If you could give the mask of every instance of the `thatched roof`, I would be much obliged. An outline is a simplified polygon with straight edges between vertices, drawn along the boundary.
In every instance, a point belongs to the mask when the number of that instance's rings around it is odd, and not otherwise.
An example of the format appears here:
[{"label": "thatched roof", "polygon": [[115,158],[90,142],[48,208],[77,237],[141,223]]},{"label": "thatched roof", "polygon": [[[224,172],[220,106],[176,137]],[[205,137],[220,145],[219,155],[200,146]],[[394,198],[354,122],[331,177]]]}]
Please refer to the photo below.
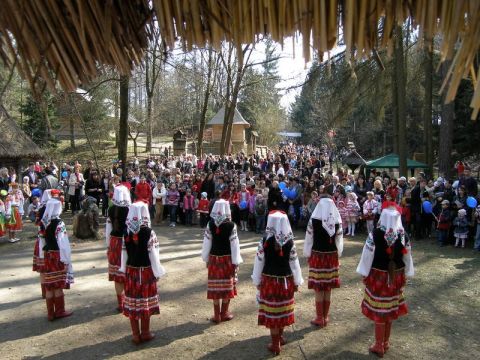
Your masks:
[{"label": "thatched roof", "polygon": [[0,159],[38,159],[43,157],[43,152],[18,125],[9,115],[3,105],[0,105]]},{"label": "thatched roof", "polygon": [[76,1],[66,0],[3,0],[0,15],[0,58],[10,64],[17,62],[22,76],[30,81],[32,88],[36,88],[38,77],[42,77],[52,89],[56,79],[66,91],[73,91],[78,84],[87,81],[98,75],[97,64],[114,65],[125,75],[140,61],[153,31],[159,30],[163,40],[171,49],[179,38],[187,50],[195,46],[211,45],[218,48],[224,39],[238,45],[254,42],[259,35],[270,34],[272,39],[281,43],[285,37],[301,34],[303,39],[303,56],[309,61],[311,46],[321,54],[336,46],[339,32],[343,31],[347,54],[352,52],[357,59],[370,55],[378,48],[392,49],[392,28],[411,16],[414,25],[419,25],[420,37],[424,34],[430,39],[436,34],[442,34],[441,59],[453,59],[447,81],[448,87],[447,100],[453,100],[462,77],[470,76],[477,85],[471,106],[475,108],[473,116],[477,117],[480,106],[480,69],[474,69],[474,59],[480,48],[480,0],[441,1],[437,0],[259,0],[134,0],[111,0],[107,1],[89,0]]},{"label": "thatched roof", "polygon": [[[208,125],[222,125],[224,124],[225,112],[225,107],[223,106],[207,124]],[[233,120],[233,125],[244,125],[247,127],[251,126],[250,125],[243,117],[239,111],[235,108]]]}]

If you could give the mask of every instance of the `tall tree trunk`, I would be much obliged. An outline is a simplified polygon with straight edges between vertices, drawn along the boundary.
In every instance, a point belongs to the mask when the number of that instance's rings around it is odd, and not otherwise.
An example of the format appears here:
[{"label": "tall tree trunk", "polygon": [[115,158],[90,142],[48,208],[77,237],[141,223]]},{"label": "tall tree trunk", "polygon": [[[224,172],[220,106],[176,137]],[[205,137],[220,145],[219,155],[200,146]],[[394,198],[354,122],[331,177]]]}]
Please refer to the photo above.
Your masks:
[{"label": "tall tree trunk", "polygon": [[114,105],[115,126],[114,132],[115,130],[115,147],[118,148],[119,144],[119,82],[115,80],[115,83],[114,88],[115,88]]},{"label": "tall tree trunk", "polygon": [[208,65],[206,84],[206,90],[204,96],[203,103],[200,116],[198,137],[197,144],[197,156],[201,157],[203,153],[203,141],[204,131],[206,124],[206,115],[208,108],[208,104],[210,96],[211,90],[211,79],[213,67],[213,50],[211,46],[209,49],[209,53],[207,67]]},{"label": "tall tree trunk", "polygon": [[[453,140],[454,105],[454,101],[453,101],[445,105],[445,97],[446,91],[443,92],[442,99],[441,121],[440,125],[439,142],[438,157],[439,173],[447,178],[449,178],[451,174],[453,166],[451,155]],[[441,73],[443,80],[446,77],[451,61],[445,60],[441,66]]]},{"label": "tall tree trunk", "polygon": [[119,94],[120,111],[119,124],[118,149],[118,157],[122,162],[122,167],[125,168],[127,160],[128,136],[128,122],[129,100],[129,74],[121,76]]},{"label": "tall tree trunk", "polygon": [[432,136],[432,88],[433,66],[433,59],[431,39],[425,39],[424,56],[424,62],[425,84],[424,83],[425,94],[423,114],[424,136],[424,147],[425,161],[428,166],[427,175],[432,176],[433,174],[433,159]]},{"label": "tall tree trunk", "polygon": [[73,117],[71,116],[70,115],[69,121],[70,139],[70,144],[71,148],[75,149],[75,122]]},{"label": "tall tree trunk", "polygon": [[52,139],[52,130],[51,123],[48,112],[48,99],[44,98],[42,102],[43,102],[42,107],[44,118],[46,130],[45,135],[45,144],[49,144]]},{"label": "tall tree trunk", "polygon": [[[397,154],[399,153],[398,144],[398,106],[397,101],[398,97],[397,92],[397,87],[395,63],[392,69],[391,68],[392,83],[391,87],[392,91],[392,141],[393,152]],[[386,151],[385,154],[386,156]]]},{"label": "tall tree trunk", "polygon": [[405,84],[403,44],[402,27],[397,25],[396,30],[394,57],[396,81],[394,85],[397,89],[397,99],[396,103],[397,107],[398,127],[398,144],[399,166],[399,176],[408,176],[407,167],[407,155],[406,132],[405,94]]},{"label": "tall tree trunk", "polygon": [[152,107],[153,93],[151,97],[147,91],[147,133],[146,148],[146,152],[151,152],[152,150],[153,129],[152,112]]}]

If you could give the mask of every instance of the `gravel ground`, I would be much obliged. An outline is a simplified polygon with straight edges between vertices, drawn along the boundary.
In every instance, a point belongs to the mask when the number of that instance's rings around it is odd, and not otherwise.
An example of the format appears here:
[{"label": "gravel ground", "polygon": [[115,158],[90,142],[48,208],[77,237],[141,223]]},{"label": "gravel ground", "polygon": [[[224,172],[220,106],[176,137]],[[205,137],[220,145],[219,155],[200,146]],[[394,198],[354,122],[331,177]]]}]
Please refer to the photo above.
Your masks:
[{"label": "gravel ground", "polygon": [[[179,227],[172,229],[165,226],[155,227],[160,243],[161,260],[168,273],[159,283],[161,315],[152,317],[152,329],[156,334],[156,339],[137,347],[130,343],[130,329],[128,320],[115,312],[116,300],[112,283],[107,282],[107,265],[104,241],[81,242],[72,239],[73,263],[76,279],[71,290],[66,291],[66,307],[74,311],[73,317],[47,322],[45,302],[41,299],[38,275],[31,271],[34,227],[28,224],[18,244],[0,243],[0,340],[3,359],[139,359],[153,357],[161,359],[260,359],[272,357],[266,348],[269,339],[268,330],[256,324],[255,289],[250,280],[258,238],[251,233],[240,233],[242,253],[245,263],[240,266],[239,276],[238,297],[232,301],[231,309],[236,316],[234,320],[218,325],[209,324],[208,318],[212,312],[212,303],[206,300],[206,268],[199,255],[202,242],[202,232],[198,227],[192,228]],[[411,313],[393,323],[391,348],[384,358],[399,359],[480,359],[480,345],[478,341],[480,312],[480,255],[470,249],[438,248],[431,239],[413,243],[413,253],[416,276],[409,280],[405,293]],[[359,359],[376,358],[367,351],[373,340],[373,324],[360,313],[363,288],[360,277],[355,272],[365,237],[361,235],[346,240],[344,255],[341,259],[341,275],[342,287],[332,293],[331,322],[326,329],[316,329],[308,323],[314,315],[314,294],[304,285],[296,295],[296,324],[286,329],[287,343],[278,359]],[[301,255],[303,246],[303,232],[297,232],[297,246]],[[300,258],[305,279],[307,271],[305,259]]]}]

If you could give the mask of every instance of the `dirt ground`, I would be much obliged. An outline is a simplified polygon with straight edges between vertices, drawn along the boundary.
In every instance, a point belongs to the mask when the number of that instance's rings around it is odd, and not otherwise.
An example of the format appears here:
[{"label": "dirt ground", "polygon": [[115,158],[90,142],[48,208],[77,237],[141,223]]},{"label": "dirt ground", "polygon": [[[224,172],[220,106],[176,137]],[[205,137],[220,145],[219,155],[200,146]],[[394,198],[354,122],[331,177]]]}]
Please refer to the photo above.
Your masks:
[{"label": "dirt ground", "polygon": [[[28,225],[20,243],[12,244],[4,242],[0,243],[0,338],[2,359],[141,359],[154,357],[160,359],[260,359],[272,357],[266,348],[269,338],[267,329],[257,326],[255,291],[250,279],[258,238],[251,233],[240,233],[242,254],[245,263],[240,266],[238,296],[231,304],[236,319],[216,326],[209,323],[208,318],[212,312],[212,303],[206,300],[206,268],[199,255],[202,241],[202,231],[198,228],[155,226],[161,245],[161,259],[168,273],[159,283],[161,314],[152,318],[152,329],[156,334],[156,339],[137,347],[130,343],[130,329],[128,320],[114,311],[116,300],[112,283],[107,282],[107,265],[104,241],[80,242],[72,239],[73,251],[72,257],[76,280],[71,290],[66,291],[66,305],[75,312],[70,318],[47,322],[45,303],[41,298],[38,275],[31,271],[33,243],[33,227]],[[480,357],[479,333],[480,303],[480,255],[470,249],[438,248],[431,239],[414,243],[413,252],[417,275],[407,283],[406,296],[410,313],[393,324],[391,348],[385,357],[393,359],[475,359]],[[359,359],[376,358],[368,353],[368,348],[373,340],[373,324],[360,313],[363,288],[360,277],[355,272],[365,237],[359,234],[355,239],[347,238],[341,264],[342,287],[332,293],[331,322],[326,329],[313,328],[309,322],[314,315],[314,294],[304,285],[296,296],[296,324],[286,330],[288,342],[278,359]],[[297,232],[297,246],[301,255],[303,246],[303,232]],[[307,274],[305,259],[300,258],[305,279]]]}]

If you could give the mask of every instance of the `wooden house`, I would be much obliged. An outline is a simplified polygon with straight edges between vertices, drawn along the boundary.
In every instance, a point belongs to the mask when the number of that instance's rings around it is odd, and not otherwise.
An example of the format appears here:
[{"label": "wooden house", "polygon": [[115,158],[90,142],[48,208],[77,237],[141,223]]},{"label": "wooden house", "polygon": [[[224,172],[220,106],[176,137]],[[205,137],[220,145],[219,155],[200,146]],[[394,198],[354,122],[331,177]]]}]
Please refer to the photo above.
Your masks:
[{"label": "wooden house", "polygon": [[[245,131],[250,125],[235,107],[233,121],[231,143],[231,147],[230,152],[247,151],[247,145]],[[219,153],[225,117],[225,107],[222,107],[216,114],[206,125],[211,128],[210,152]]]},{"label": "wooden house", "polygon": [[44,155],[42,150],[31,139],[10,116],[2,104],[0,104],[0,167],[13,167],[19,172],[21,167],[27,166],[28,162],[41,159]]}]

